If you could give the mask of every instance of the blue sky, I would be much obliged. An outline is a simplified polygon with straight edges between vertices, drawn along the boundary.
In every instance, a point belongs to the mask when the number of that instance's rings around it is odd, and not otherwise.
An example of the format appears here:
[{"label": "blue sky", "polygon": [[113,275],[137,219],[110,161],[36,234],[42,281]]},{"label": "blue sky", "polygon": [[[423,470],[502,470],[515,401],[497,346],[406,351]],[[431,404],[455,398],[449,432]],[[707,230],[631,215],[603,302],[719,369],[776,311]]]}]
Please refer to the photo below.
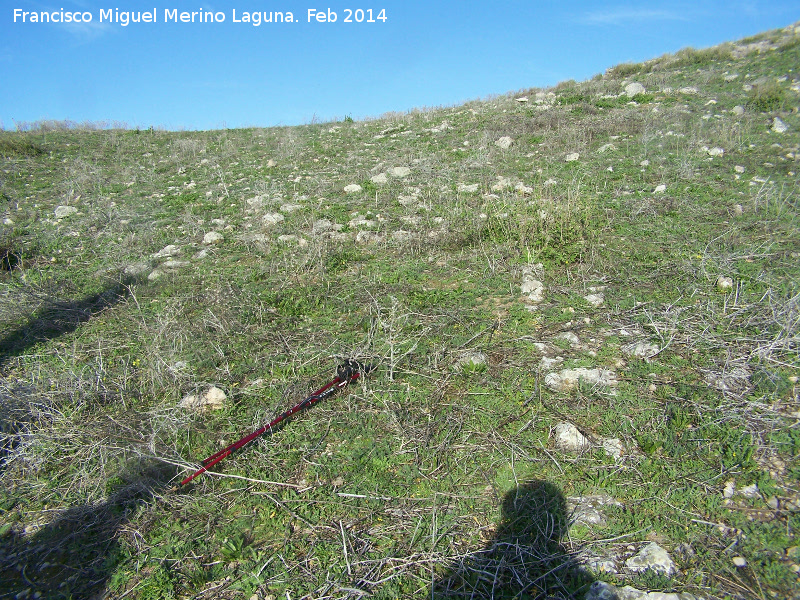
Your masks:
[{"label": "blue sky", "polygon": [[[213,129],[225,127],[290,125],[339,119],[349,115],[356,119],[394,111],[451,104],[525,88],[553,85],[565,79],[584,80],[620,62],[645,60],[688,46],[701,48],[800,21],[800,1],[592,2],[588,1],[471,3],[467,2],[321,2],[286,0],[181,1],[177,0],[3,0],[0,10],[0,121],[5,128],[40,119],[125,122],[129,127],[180,129]],[[20,12],[58,11],[90,13],[90,23],[39,23],[21,22]],[[101,9],[135,13],[155,10],[157,23],[100,23]],[[225,22],[165,23],[165,10],[183,12],[209,11],[224,14]],[[240,21],[246,12],[292,12],[295,23],[233,23],[233,10]],[[336,23],[308,21],[308,9],[338,14]],[[376,22],[355,22],[360,13],[352,12],[352,22],[346,24],[347,9],[371,9]],[[383,9],[386,20],[377,20]]]}]

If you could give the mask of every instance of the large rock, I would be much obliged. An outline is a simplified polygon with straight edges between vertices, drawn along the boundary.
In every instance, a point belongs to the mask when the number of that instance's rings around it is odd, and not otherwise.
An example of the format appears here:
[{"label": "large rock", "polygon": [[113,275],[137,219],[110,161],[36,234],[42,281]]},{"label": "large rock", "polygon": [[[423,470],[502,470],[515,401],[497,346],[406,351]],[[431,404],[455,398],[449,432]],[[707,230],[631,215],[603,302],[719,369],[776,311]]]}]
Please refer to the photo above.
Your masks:
[{"label": "large rock", "polygon": [[60,205],[61,206],[57,206],[54,212],[56,218],[60,219],[68,217],[78,212],[78,210],[76,207]]},{"label": "large rock", "polygon": [[502,149],[508,149],[512,145],[513,141],[512,137],[507,136],[503,136],[496,140],[495,143],[496,146]]},{"label": "large rock", "polygon": [[636,82],[632,82],[625,86],[624,90],[626,95],[631,98],[639,94],[644,94],[646,91],[645,87],[641,84]]},{"label": "large rock", "polygon": [[214,386],[199,395],[188,395],[182,399],[179,405],[182,408],[198,412],[203,412],[211,410],[218,410],[222,409],[227,398],[224,391]]},{"label": "large rock", "polygon": [[156,253],[152,254],[152,258],[157,259],[168,258],[179,255],[181,253],[181,249],[177,246],[171,244],[166,246],[162,249]]},{"label": "large rock", "polygon": [[565,422],[566,423],[559,423],[555,428],[555,446],[558,448],[568,452],[579,452],[585,448],[590,444],[588,440],[573,424]]},{"label": "large rock", "polygon": [[576,387],[581,380],[588,384],[593,386],[598,385],[607,387],[617,385],[616,373],[612,370],[600,368],[590,368],[580,367],[573,369],[565,369],[559,372],[550,373],[545,376],[545,385],[552,390],[561,392],[568,391]]},{"label": "large rock", "polygon": [[356,184],[350,184],[344,187],[345,194],[346,193],[351,194],[355,193],[358,193],[362,191],[362,187],[360,185]]},{"label": "large rock", "polygon": [[788,126],[778,117],[774,117],[771,129],[773,132],[780,133],[784,133],[788,130]]},{"label": "large rock", "polygon": [[406,177],[411,174],[411,169],[407,167],[394,167],[389,170],[389,175],[398,178],[402,178]]},{"label": "large rock", "polygon": [[619,587],[602,581],[595,581],[591,586],[585,597],[585,600],[701,600],[696,596],[687,592],[680,593],[647,592],[636,589],[630,586]]},{"label": "large rock", "polygon": [[626,565],[631,571],[638,572],[643,572],[649,570],[668,576],[674,574],[677,570],[676,566],[667,552],[655,542],[651,542],[646,546],[636,555],[630,558],[626,561]]},{"label": "large rock", "polygon": [[213,244],[222,243],[224,240],[224,236],[216,231],[212,231],[205,234],[203,240],[203,244]]}]

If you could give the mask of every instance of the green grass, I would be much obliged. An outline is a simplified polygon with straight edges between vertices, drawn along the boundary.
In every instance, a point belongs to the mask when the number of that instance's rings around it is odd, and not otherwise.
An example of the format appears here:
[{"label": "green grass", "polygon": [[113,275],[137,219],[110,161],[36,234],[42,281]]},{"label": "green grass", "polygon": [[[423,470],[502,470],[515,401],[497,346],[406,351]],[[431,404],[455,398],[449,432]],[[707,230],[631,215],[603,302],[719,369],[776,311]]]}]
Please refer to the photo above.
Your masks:
[{"label": "green grass", "polygon": [[[799,127],[792,81],[799,46],[781,32],[766,33],[778,50],[734,58],[730,46],[682,52],[640,65],[623,64],[590,81],[561,83],[544,108],[515,101],[520,93],[448,108],[288,128],[177,132],[42,126],[0,135],[5,244],[19,259],[0,274],[0,588],[31,597],[226,598],[343,597],[357,590],[377,597],[448,597],[445,591],[504,596],[581,597],[598,578],[644,590],[690,592],[706,598],[787,597],[796,587],[800,437],[797,433],[798,218],[796,160]],[[378,364],[377,371],[218,465],[219,475],[201,477],[185,490],[169,490],[203,458],[257,428],[333,377],[340,356],[355,356]],[[579,367],[613,369],[619,381],[613,390],[589,384],[558,392],[544,384],[548,371]],[[624,560],[651,540],[668,550],[681,572],[669,577],[625,571]],[[604,508],[605,525],[567,524],[569,497],[610,494],[624,506]],[[196,415],[176,407],[183,396],[221,387],[229,399],[221,411]],[[578,455],[557,449],[553,430],[568,420],[597,444]],[[617,556],[619,575],[569,569],[567,556]],[[524,268],[545,285],[544,300],[535,308],[520,292]],[[655,344],[661,351],[646,361],[627,352],[638,340]],[[756,483],[761,497],[722,497],[729,480],[739,490]],[[376,185],[371,177],[407,165],[412,174]],[[625,451],[618,462],[601,448],[602,439],[618,438]],[[642,82],[648,93],[629,99],[621,87],[627,77]],[[172,268],[152,256],[169,244],[181,249]],[[790,132],[775,135],[761,112],[782,117]],[[602,306],[583,299],[595,286],[604,286]],[[320,234],[312,226],[323,218],[343,227]],[[56,221],[55,207],[67,204],[80,212]],[[203,235],[219,230],[225,241],[205,247]],[[560,365],[544,369],[539,342]],[[720,275],[735,280],[729,292],[716,289]],[[515,140],[507,150],[493,144],[504,135]],[[711,158],[704,148],[723,147],[724,155]],[[730,560],[738,554],[749,566],[738,570]],[[349,183],[360,183],[362,193],[345,194]],[[748,107],[740,118],[729,113],[736,104]],[[273,224],[263,217],[280,212],[285,220]]]}]

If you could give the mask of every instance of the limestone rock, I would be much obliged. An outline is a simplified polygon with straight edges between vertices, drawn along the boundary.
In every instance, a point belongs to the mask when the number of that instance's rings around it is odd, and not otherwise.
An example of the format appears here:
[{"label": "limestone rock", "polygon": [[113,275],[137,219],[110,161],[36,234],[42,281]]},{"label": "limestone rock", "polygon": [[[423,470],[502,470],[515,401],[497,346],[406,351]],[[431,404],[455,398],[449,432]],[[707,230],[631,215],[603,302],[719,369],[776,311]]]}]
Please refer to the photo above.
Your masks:
[{"label": "limestone rock", "polygon": [[479,184],[460,184],[456,187],[458,192],[469,193],[474,193],[478,192],[479,188]]},{"label": "limestone rock", "polygon": [[617,462],[621,459],[624,452],[624,447],[622,441],[618,438],[604,438],[601,443],[603,450]]},{"label": "limestone rock", "polygon": [[638,341],[622,346],[622,351],[629,356],[637,357],[646,360],[658,354],[660,350],[658,346],[647,341]]},{"label": "limestone rock", "polygon": [[631,571],[638,572],[649,570],[668,576],[673,574],[678,570],[668,553],[655,542],[651,542],[646,546],[636,555],[630,558],[626,561],[626,565]]},{"label": "limestone rock", "polygon": [[390,176],[398,178],[402,178],[406,177],[411,174],[411,169],[407,167],[394,167],[388,171]]},{"label": "limestone rock", "polygon": [[589,446],[589,441],[572,423],[559,423],[555,428],[555,446],[558,448],[568,452],[579,452]]},{"label": "limestone rock", "polygon": [[570,511],[573,523],[581,523],[589,525],[606,525],[606,518],[602,511],[605,507],[610,506],[623,507],[622,503],[616,499],[606,494],[596,494],[587,496],[567,497],[567,506]]},{"label": "limestone rock", "polygon": [[745,558],[740,556],[735,556],[737,557],[733,557],[732,561],[735,567],[740,568],[744,568],[747,564],[747,562]]},{"label": "limestone rock", "polygon": [[295,212],[304,208],[305,207],[301,204],[285,203],[280,206],[279,209],[280,212],[289,214]]},{"label": "limestone rock", "polygon": [[597,293],[593,294],[590,294],[583,297],[591,305],[596,307],[600,307],[604,302],[604,293]]},{"label": "limestone rock", "polygon": [[576,153],[570,153],[565,156],[565,162],[573,162],[578,161],[580,157],[579,153],[575,152]]},{"label": "limestone rock", "polygon": [[628,98],[632,98],[638,94],[644,94],[646,91],[645,87],[639,83],[633,82],[625,86],[624,90]]},{"label": "limestone rock", "polygon": [[513,141],[512,137],[507,136],[503,136],[498,139],[494,142],[496,146],[502,149],[508,149],[512,145]]},{"label": "limestone rock", "polygon": [[386,184],[388,181],[387,175],[385,173],[381,173],[371,177],[371,181],[374,183],[379,185]]},{"label": "limestone rock", "polygon": [[475,369],[476,370],[484,368],[487,362],[487,358],[483,353],[475,351],[476,352],[468,352],[462,355],[453,365],[453,369],[457,371],[462,371]]},{"label": "limestone rock", "polygon": [[739,105],[736,106],[735,105],[731,112],[736,116],[740,116],[744,115],[745,110],[743,106]]},{"label": "limestone rock", "polygon": [[664,184],[660,184],[654,189],[654,193],[658,194],[662,193],[666,191],[666,185]]},{"label": "limestone rock", "polygon": [[581,380],[590,385],[613,386],[617,385],[616,373],[610,369],[580,367],[573,369],[565,369],[559,372],[550,373],[545,376],[545,385],[552,390],[563,392],[568,391],[576,387]]},{"label": "limestone rock", "polygon": [[566,331],[560,333],[555,336],[555,339],[563,340],[568,342],[572,348],[577,348],[580,344],[580,340],[578,336],[574,332],[570,331]]},{"label": "limestone rock", "polygon": [[678,89],[678,92],[689,95],[693,95],[699,93],[699,91],[696,87],[690,86],[688,87],[683,87]]},{"label": "limestone rock", "polygon": [[351,194],[355,193],[359,193],[362,191],[362,187],[360,185],[356,184],[350,184],[344,187],[345,194],[346,193]]},{"label": "limestone rock", "polygon": [[185,261],[170,259],[161,264],[159,268],[170,270],[182,268],[190,265],[189,261]]},{"label": "limestone rock", "polygon": [[227,397],[224,391],[214,386],[213,386],[198,396],[196,395],[188,395],[183,398],[179,404],[180,408],[201,412],[212,410],[219,410],[223,408]]},{"label": "limestone rock", "polygon": [[732,278],[723,276],[720,276],[716,282],[717,288],[721,291],[727,291],[732,289],[734,283]]},{"label": "limestone rock", "polygon": [[773,122],[771,128],[772,131],[778,133],[784,133],[788,130],[788,126],[778,117],[774,117]]},{"label": "limestone rock", "polygon": [[615,145],[612,143],[608,143],[598,148],[597,153],[604,153],[608,151],[613,151],[617,149]]},{"label": "limestone rock", "polygon": [[67,206],[61,205],[57,206],[54,212],[56,218],[60,219],[68,217],[78,212],[78,208],[71,206]]},{"label": "limestone rock", "polygon": [[719,147],[715,147],[708,149],[707,152],[710,156],[715,157],[724,155],[724,149]]},{"label": "limestone rock", "polygon": [[168,245],[159,251],[151,255],[154,259],[168,258],[176,256],[180,254],[181,250],[178,246],[174,245]]},{"label": "limestone rock", "polygon": [[758,486],[757,484],[751,484],[740,489],[739,493],[746,498],[751,499],[757,499],[761,497]]},{"label": "limestone rock", "polygon": [[203,240],[203,244],[215,244],[220,243],[224,241],[224,236],[219,233],[215,231],[212,231],[205,234]]},{"label": "limestone rock", "polygon": [[276,225],[276,224],[281,222],[285,220],[284,214],[278,213],[266,213],[262,218],[262,223],[266,226]]}]

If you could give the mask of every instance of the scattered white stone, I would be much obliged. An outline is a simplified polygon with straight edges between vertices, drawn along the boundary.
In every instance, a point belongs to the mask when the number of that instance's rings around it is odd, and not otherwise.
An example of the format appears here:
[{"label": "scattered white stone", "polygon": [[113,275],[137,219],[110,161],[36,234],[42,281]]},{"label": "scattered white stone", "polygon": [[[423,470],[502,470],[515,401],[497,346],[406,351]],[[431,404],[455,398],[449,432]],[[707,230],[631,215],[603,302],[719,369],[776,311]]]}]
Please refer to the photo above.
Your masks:
[{"label": "scattered white stone", "polygon": [[262,207],[268,199],[265,195],[257,195],[257,196],[247,199],[246,202],[251,208],[257,209]]},{"label": "scattered white stone", "polygon": [[200,412],[211,410],[219,410],[223,408],[227,397],[224,391],[214,386],[213,386],[198,396],[196,395],[188,395],[181,400],[179,407]]},{"label": "scattered white stone", "polygon": [[554,178],[550,178],[546,180],[543,185],[546,186],[552,186],[557,184],[558,183],[557,180],[553,179]]},{"label": "scattered white stone", "polygon": [[522,182],[518,182],[514,187],[515,191],[522,195],[529,195],[533,193],[533,187],[525,186]]},{"label": "scattered white stone", "polygon": [[415,233],[400,229],[392,232],[391,237],[394,241],[402,242],[407,241],[415,237]]},{"label": "scattered white stone", "polygon": [[723,491],[723,498],[728,499],[732,498],[735,494],[736,490],[735,482],[732,480],[728,480],[725,485]]},{"label": "scattered white stone", "polygon": [[641,358],[646,360],[658,354],[660,350],[658,346],[652,343],[645,341],[638,341],[622,346],[622,351],[629,356]]},{"label": "scattered white stone", "polygon": [[784,133],[788,130],[788,126],[778,117],[774,117],[771,129],[773,132],[780,133]]},{"label": "scattered white stone", "polygon": [[501,176],[497,176],[497,182],[491,187],[492,191],[501,191],[513,186],[512,179]]},{"label": "scattered white stone", "polygon": [[224,236],[216,231],[212,231],[205,234],[203,240],[203,244],[213,244],[222,243],[224,240]]},{"label": "scattered white stone", "polygon": [[[589,590],[586,595],[584,600],[701,600],[696,596],[687,592],[680,593],[650,592],[645,592],[629,586],[619,587],[599,580],[592,583]],[[596,559],[594,564],[607,564],[601,559]],[[604,570],[601,568],[593,567],[599,570]],[[612,570],[612,573],[617,572]]]},{"label": "scattered white stone", "polygon": [[713,157],[722,156],[724,155],[724,149],[719,147],[713,147],[707,151],[709,155]]},{"label": "scattered white stone", "polygon": [[345,194],[346,193],[351,194],[355,193],[358,193],[362,191],[362,187],[360,185],[356,184],[350,184],[344,187]]},{"label": "scattered white stone", "polygon": [[3,224],[6,225],[13,225],[14,223],[14,221],[10,218],[6,218],[3,220]]},{"label": "scattered white stone", "polygon": [[542,302],[544,298],[544,292],[545,290],[544,285],[541,281],[534,279],[526,279],[524,278],[521,285],[521,290],[522,294],[527,295],[529,301],[536,303]]},{"label": "scattered white stone", "polygon": [[650,165],[650,161],[647,159],[640,161],[640,166],[645,167],[646,167]]},{"label": "scattered white stone", "polygon": [[738,165],[734,166],[734,170],[736,173],[743,174],[745,171],[745,167],[743,166]]},{"label": "scattered white stone", "polygon": [[619,438],[604,438],[601,443],[603,450],[616,461],[620,460],[624,452],[624,446],[622,442]]},{"label": "scattered white stone", "polygon": [[716,284],[718,289],[722,291],[727,291],[733,289],[734,282],[732,278],[723,276],[720,276],[717,280]]},{"label": "scattered white stone", "polygon": [[735,204],[734,207],[734,215],[736,216],[740,216],[744,213],[743,206],[740,204]]},{"label": "scattered white stone", "polygon": [[739,77],[739,74],[735,73],[725,75],[724,79],[727,83],[733,81]]},{"label": "scattered white stone", "polygon": [[124,274],[133,277],[137,277],[144,274],[145,272],[149,270],[150,266],[147,262],[141,262],[139,263],[135,263],[128,265],[124,268]]},{"label": "scattered white stone", "polygon": [[612,143],[608,143],[598,148],[597,153],[604,153],[608,151],[614,151],[618,148]]},{"label": "scattered white stone", "polygon": [[558,448],[568,452],[579,452],[590,444],[585,436],[571,423],[564,422],[555,426],[555,446]]},{"label": "scattered white stone", "polygon": [[734,566],[738,568],[742,568],[746,566],[747,562],[745,558],[740,556],[737,556],[732,558],[732,562]]},{"label": "scattered white stone", "polygon": [[696,87],[690,86],[688,87],[683,87],[678,89],[678,92],[689,95],[697,94],[699,91]]},{"label": "scattered white stone", "polygon": [[372,244],[380,242],[384,239],[383,236],[375,232],[369,231],[359,231],[356,236],[355,242],[359,244]]},{"label": "scattered white stone", "polygon": [[487,359],[483,353],[479,352],[467,352],[458,359],[453,365],[453,369],[457,371],[479,368],[486,365]]},{"label": "scattered white stone", "polygon": [[557,356],[552,358],[545,356],[540,360],[539,367],[540,371],[547,371],[557,366],[563,362],[563,357]]},{"label": "scattered white stone", "polygon": [[630,98],[632,98],[638,94],[644,94],[646,91],[645,87],[641,84],[636,82],[632,82],[625,86],[624,90],[626,95]]},{"label": "scattered white stone", "polygon": [[385,173],[381,173],[371,177],[371,181],[376,184],[386,184],[388,181],[387,175]]},{"label": "scattered white stone", "polygon": [[284,214],[279,213],[266,213],[262,218],[262,223],[267,226],[274,225],[281,222],[285,220]]},{"label": "scattered white stone", "polygon": [[301,247],[307,246],[309,241],[296,235],[282,235],[278,236],[277,240],[282,243],[289,244],[296,244]]},{"label": "scattered white stone", "polygon": [[407,167],[394,167],[389,170],[389,175],[394,176],[392,177],[402,178],[406,177],[411,174],[411,169]]},{"label": "scattered white stone", "polygon": [[287,203],[283,204],[279,207],[279,211],[289,214],[300,210],[305,207],[301,204],[297,204]]},{"label": "scattered white stone", "polygon": [[474,193],[478,192],[479,188],[479,184],[458,184],[457,189],[458,192],[469,193]]},{"label": "scattered white stone", "polygon": [[520,103],[526,103],[529,101],[528,97],[524,96],[518,98],[516,98],[516,101]]},{"label": "scattered white stone", "polygon": [[170,244],[166,246],[162,249],[156,253],[152,254],[152,258],[156,259],[167,258],[175,256],[181,254],[181,250],[178,246]]},{"label": "scattered white stone", "polygon": [[658,194],[662,193],[666,191],[666,185],[664,184],[660,184],[654,189],[654,193]]},{"label": "scattered white stone", "polygon": [[739,493],[746,498],[751,499],[757,499],[761,497],[758,487],[755,483],[744,487],[739,490]]},{"label": "scattered white stone", "polygon": [[738,106],[734,106],[734,108],[730,111],[736,116],[740,116],[744,115],[745,110],[743,106],[737,105]]},{"label": "scattered white stone", "polygon": [[348,222],[348,226],[353,229],[364,228],[372,228],[377,227],[378,224],[376,220],[363,218],[360,217],[352,219]]},{"label": "scattered white stone", "polygon": [[494,143],[496,146],[502,149],[508,149],[512,144],[514,140],[508,136],[503,136],[496,140]]},{"label": "scattered white stone", "polygon": [[150,281],[154,281],[163,276],[163,272],[157,269],[154,269],[148,276],[148,280]]},{"label": "scattered white stone", "polygon": [[669,576],[676,572],[676,567],[668,553],[655,542],[652,542],[646,546],[636,555],[630,558],[626,561],[626,565],[631,571],[638,572],[642,572],[649,570]]},{"label": "scattered white stone", "polygon": [[56,207],[54,213],[56,218],[60,219],[68,217],[78,212],[78,210],[76,207],[60,205]]},{"label": "scattered white stone", "polygon": [[170,259],[161,264],[159,268],[166,269],[176,269],[185,267],[191,264],[187,261],[182,261],[178,260]]},{"label": "scattered white stone", "polygon": [[601,306],[604,302],[604,293],[596,293],[594,294],[589,294],[583,297],[588,303],[596,307]]},{"label": "scattered white stone", "polygon": [[565,156],[565,162],[573,162],[579,160],[580,155],[576,152],[574,153],[570,153]]},{"label": "scattered white stone", "polygon": [[275,160],[271,159],[270,158],[267,162],[267,167],[272,168],[270,167],[274,167],[278,164],[277,163]]},{"label": "scattered white stone", "polygon": [[581,523],[589,525],[606,525],[606,520],[604,515],[601,511],[608,506],[623,507],[623,504],[616,499],[606,494],[597,494],[586,496],[570,497],[566,498],[567,503],[567,507],[573,523]]},{"label": "scattered white stone", "polygon": [[[334,230],[336,226],[333,222],[327,219],[317,219],[312,225],[312,233],[317,234],[328,231]],[[341,225],[339,228],[341,229]]]},{"label": "scattered white stone", "polygon": [[553,390],[562,392],[571,390],[577,386],[580,380],[588,384],[594,386],[599,385],[604,387],[617,385],[616,373],[610,369],[580,367],[573,369],[565,369],[559,372],[549,373],[545,378],[545,385]]},{"label": "scattered white stone", "polygon": [[569,331],[565,331],[555,336],[555,339],[559,339],[567,341],[571,347],[575,348],[580,345],[580,340],[578,336],[573,332]]}]

